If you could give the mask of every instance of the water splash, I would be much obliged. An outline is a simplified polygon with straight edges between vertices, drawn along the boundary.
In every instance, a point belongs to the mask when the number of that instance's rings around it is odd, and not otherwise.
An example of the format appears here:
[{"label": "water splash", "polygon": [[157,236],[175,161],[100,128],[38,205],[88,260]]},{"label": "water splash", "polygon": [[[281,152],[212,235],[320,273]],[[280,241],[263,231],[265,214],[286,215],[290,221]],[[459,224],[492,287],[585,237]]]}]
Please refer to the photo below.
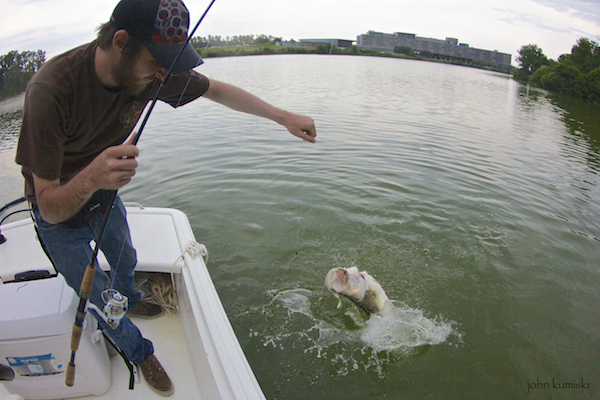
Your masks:
[{"label": "water splash", "polygon": [[[422,354],[431,346],[443,344],[453,334],[460,338],[460,334],[454,331],[452,322],[447,322],[441,317],[427,318],[422,311],[397,302],[389,302],[381,313],[369,317],[353,305],[347,306],[341,315],[338,309],[330,309],[323,304],[323,298],[317,298],[315,292],[305,289],[293,289],[282,291],[269,291],[269,295],[273,296],[273,304],[282,305],[287,311],[286,322],[273,332],[262,337],[263,345],[285,350],[285,345],[304,346],[304,354],[314,354],[316,358],[329,361],[335,370],[335,374],[343,376],[359,370],[374,370],[380,378],[385,376],[384,365]],[[250,334],[258,337],[258,331]]]},{"label": "water splash", "polygon": [[309,298],[312,294],[312,292],[308,290],[304,289],[297,289],[293,290],[289,290],[281,292],[275,295],[275,299],[281,301],[288,310],[292,313],[300,313],[312,318],[312,314],[310,312],[310,303]]},{"label": "water splash", "polygon": [[452,332],[452,325],[440,319],[427,319],[421,310],[413,309],[404,305],[398,306],[389,302],[380,314],[372,315],[367,322],[364,330],[361,334],[361,340],[376,351],[391,351],[435,345],[445,342]]}]

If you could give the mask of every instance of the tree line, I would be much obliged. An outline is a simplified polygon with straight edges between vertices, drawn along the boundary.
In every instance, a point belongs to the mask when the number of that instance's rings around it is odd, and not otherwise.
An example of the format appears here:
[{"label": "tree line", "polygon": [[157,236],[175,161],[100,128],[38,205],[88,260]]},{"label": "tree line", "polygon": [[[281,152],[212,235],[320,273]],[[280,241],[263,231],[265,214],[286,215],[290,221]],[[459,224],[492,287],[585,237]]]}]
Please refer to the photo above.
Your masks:
[{"label": "tree line", "polygon": [[543,54],[543,50],[534,44],[525,45],[518,51],[519,55],[516,59],[520,68],[514,71],[513,78],[537,87],[586,99],[595,102],[600,102],[600,47],[597,43],[586,38],[580,38],[572,48],[571,53],[561,55],[557,61],[549,59]]},{"label": "tree line", "polygon": [[21,52],[15,51],[11,51],[4,55],[0,56],[0,98],[5,98],[15,95],[24,91],[33,74],[44,64],[46,55],[45,51],[38,50],[36,51],[25,51]]},{"label": "tree line", "polygon": [[251,34],[249,35],[238,35],[230,37],[230,36],[223,37],[219,35],[214,36],[210,35],[206,37],[193,37],[190,41],[195,48],[230,46],[243,46],[261,44],[266,44],[270,43],[273,44],[283,39],[280,37],[276,37],[269,35],[268,36],[263,34],[256,36]]}]

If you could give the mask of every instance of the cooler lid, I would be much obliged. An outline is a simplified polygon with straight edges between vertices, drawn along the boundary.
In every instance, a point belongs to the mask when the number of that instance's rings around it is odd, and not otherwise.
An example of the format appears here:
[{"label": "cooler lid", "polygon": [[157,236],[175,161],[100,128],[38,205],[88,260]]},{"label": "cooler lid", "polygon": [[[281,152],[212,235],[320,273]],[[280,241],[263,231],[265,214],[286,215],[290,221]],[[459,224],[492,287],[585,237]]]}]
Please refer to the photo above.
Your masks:
[{"label": "cooler lid", "polygon": [[55,277],[31,281],[8,283],[0,286],[0,324],[2,328],[0,332],[0,340],[8,340],[51,336],[65,334],[71,331],[74,320],[78,302],[78,298],[73,289],[68,286],[60,273]]},{"label": "cooler lid", "polygon": [[31,218],[26,218],[21,220],[9,223],[2,226],[2,234],[6,237],[6,242],[0,245],[0,279],[4,282],[10,282],[15,280],[15,275],[22,272],[30,270],[46,270],[52,275],[57,274],[49,259],[43,251],[32,223]]}]

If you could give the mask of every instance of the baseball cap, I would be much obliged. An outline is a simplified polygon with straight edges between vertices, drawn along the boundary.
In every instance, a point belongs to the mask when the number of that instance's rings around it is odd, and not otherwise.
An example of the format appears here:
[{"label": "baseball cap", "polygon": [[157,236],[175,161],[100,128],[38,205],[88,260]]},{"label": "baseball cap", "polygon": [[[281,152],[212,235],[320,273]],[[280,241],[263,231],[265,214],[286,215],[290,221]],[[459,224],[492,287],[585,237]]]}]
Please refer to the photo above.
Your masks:
[{"label": "baseball cap", "polygon": [[126,30],[128,34],[141,40],[157,62],[164,68],[169,69],[181,48],[185,46],[181,56],[173,68],[174,74],[187,71],[203,63],[202,59],[190,43],[186,44],[189,26],[189,12],[181,0],[121,0],[115,8],[111,17],[111,21],[117,28]]}]

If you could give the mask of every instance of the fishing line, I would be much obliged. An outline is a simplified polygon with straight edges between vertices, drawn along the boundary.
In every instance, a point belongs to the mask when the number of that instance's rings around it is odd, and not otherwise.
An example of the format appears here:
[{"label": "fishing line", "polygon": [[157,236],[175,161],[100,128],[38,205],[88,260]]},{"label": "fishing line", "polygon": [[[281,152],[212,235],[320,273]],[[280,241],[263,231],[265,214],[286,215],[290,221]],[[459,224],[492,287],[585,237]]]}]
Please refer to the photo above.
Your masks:
[{"label": "fishing line", "polygon": [[[213,30],[213,35],[217,36],[216,35],[216,34],[219,30],[222,23],[229,12],[235,0],[233,0],[229,3],[229,7],[226,10],[221,19],[218,23],[214,31]],[[210,34],[207,38],[207,42],[206,46],[203,51],[201,57],[204,58],[208,50],[209,46],[209,40]]]},{"label": "fishing line", "polygon": [[334,32],[332,40],[331,39],[330,50],[329,55],[331,55],[333,46],[333,42],[335,39],[336,34],[342,9],[343,1],[345,0],[340,0],[340,5],[336,22],[334,29]]},{"label": "fishing line", "polygon": [[192,79],[192,75],[187,74],[189,75],[187,77],[188,79],[185,86],[182,91],[175,106],[175,108],[179,107],[183,98]]},{"label": "fishing line", "polygon": [[297,232],[296,247],[297,248],[298,247],[300,231],[302,218],[302,214],[304,197],[306,178],[306,174],[304,174],[304,180],[302,184],[302,191],[300,207],[299,220]]},{"label": "fishing line", "polygon": [[[306,175],[304,175],[304,181],[302,184],[302,192],[300,209],[299,222],[297,233],[296,248],[298,247],[300,230],[301,224],[302,211],[304,198],[304,194],[306,179]],[[340,4],[337,18],[333,34],[333,38],[331,39],[329,55],[332,53],[333,43],[337,30],[344,0],[340,0]]]}]

